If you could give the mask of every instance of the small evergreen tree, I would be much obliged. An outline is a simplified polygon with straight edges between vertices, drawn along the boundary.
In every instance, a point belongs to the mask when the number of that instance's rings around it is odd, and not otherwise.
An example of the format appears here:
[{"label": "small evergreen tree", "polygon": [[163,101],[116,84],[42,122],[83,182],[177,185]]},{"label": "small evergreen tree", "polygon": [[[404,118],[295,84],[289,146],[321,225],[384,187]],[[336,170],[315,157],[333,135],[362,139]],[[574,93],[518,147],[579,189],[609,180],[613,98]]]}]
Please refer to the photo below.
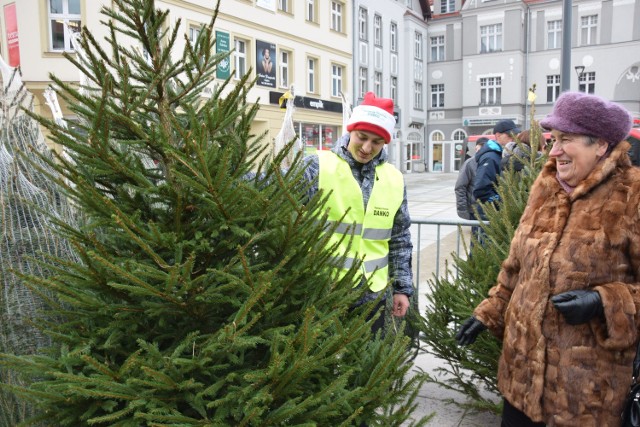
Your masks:
[{"label": "small evergreen tree", "polygon": [[153,0],[113,0],[114,9],[103,9],[109,32],[103,45],[84,28],[80,42],[84,55],[71,59],[90,83],[80,89],[51,76],[67,103],[79,118],[78,126],[66,128],[38,116],[69,156],[48,162],[63,178],[50,174],[50,179],[63,189],[81,215],[78,225],[57,221],[59,233],[73,243],[80,262],[55,259],[50,264],[54,273],[44,278],[30,277],[31,288],[53,292],[62,303],[51,302],[50,311],[62,319],[42,325],[54,342],[49,351],[33,356],[0,354],[0,364],[27,374],[35,381],[27,387],[3,386],[34,401],[41,410],[37,419],[51,425],[185,426],[368,425],[399,426],[409,420],[422,378],[408,376],[407,338],[397,333],[373,341],[366,318],[371,306],[350,310],[360,294],[351,287],[359,278],[356,265],[343,279],[333,273],[322,216],[325,197],[321,194],[303,206],[301,202],[306,188],[298,161],[285,174],[277,166],[288,153],[285,149],[272,164],[258,160],[267,158],[260,136],[250,132],[259,105],[247,103],[248,75],[234,86],[225,80],[208,99],[201,99],[202,90],[214,80],[216,67],[228,54],[214,54],[215,42],[211,35],[218,9],[193,45],[185,39],[186,48],[178,54],[174,48],[181,26],[169,26],[168,12],[156,10]]},{"label": "small evergreen tree", "polygon": [[[487,222],[481,224],[482,232],[482,245],[473,237],[472,249],[469,257],[453,255],[455,274],[450,270],[442,277],[435,277],[428,282],[427,308],[423,317],[417,327],[422,333],[421,337],[426,351],[444,361],[444,366],[437,371],[443,376],[432,375],[428,380],[468,396],[467,402],[451,402],[477,409],[500,412],[501,402],[497,403],[490,397],[493,393],[497,398],[497,367],[502,343],[489,333],[481,333],[473,345],[460,347],[454,338],[460,326],[472,313],[475,308],[488,294],[489,289],[494,286],[503,260],[507,257],[511,240],[526,205],[530,188],[546,160],[546,155],[538,156],[540,130],[534,118],[535,110],[535,95],[531,95],[531,144],[530,157],[519,159],[526,165],[520,173],[506,168],[498,179],[497,190],[501,198],[499,205],[483,204],[483,209],[487,217]],[[530,92],[535,94],[535,85]]]}]

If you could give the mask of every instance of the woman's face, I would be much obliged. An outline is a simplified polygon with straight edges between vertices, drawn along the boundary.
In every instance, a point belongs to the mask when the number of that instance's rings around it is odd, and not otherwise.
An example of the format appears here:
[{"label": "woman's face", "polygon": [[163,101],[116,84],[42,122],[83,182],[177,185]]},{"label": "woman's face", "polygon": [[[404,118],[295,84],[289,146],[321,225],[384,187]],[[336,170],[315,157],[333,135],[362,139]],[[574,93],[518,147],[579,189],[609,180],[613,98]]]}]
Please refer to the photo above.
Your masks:
[{"label": "woman's face", "polygon": [[566,133],[554,129],[551,131],[552,141],[552,146],[549,156],[556,159],[556,167],[560,178],[572,187],[576,186],[589,175],[599,161],[606,152],[608,147],[608,143],[601,139],[597,139],[595,143],[591,143],[591,138],[587,136],[574,134]]},{"label": "woman's face", "polygon": [[350,139],[348,145],[348,150],[356,161],[363,164],[367,163],[377,156],[384,146],[385,144],[385,139],[376,134],[366,131],[354,130],[350,132]]}]

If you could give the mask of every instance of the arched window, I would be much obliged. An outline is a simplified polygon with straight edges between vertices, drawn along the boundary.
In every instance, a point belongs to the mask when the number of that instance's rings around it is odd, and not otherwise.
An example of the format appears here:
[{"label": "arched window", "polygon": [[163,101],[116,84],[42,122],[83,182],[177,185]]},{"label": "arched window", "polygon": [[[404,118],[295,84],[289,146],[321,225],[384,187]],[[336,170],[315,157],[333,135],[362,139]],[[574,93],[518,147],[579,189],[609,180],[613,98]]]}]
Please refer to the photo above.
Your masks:
[{"label": "arched window", "polygon": [[421,142],[422,140],[420,133],[416,132],[412,132],[408,134],[407,139],[408,141],[415,142]]},{"label": "arched window", "polygon": [[431,135],[430,152],[431,150],[432,155],[430,167],[430,171],[443,171],[443,146],[442,141],[446,140],[443,132],[439,131],[434,131]]},{"label": "arched window", "polygon": [[439,131],[434,131],[431,136],[431,140],[434,141],[444,141],[445,137],[443,132]]},{"label": "arched window", "polygon": [[451,138],[455,141],[463,141],[467,136],[466,132],[462,130],[457,130],[453,132],[453,137]]}]

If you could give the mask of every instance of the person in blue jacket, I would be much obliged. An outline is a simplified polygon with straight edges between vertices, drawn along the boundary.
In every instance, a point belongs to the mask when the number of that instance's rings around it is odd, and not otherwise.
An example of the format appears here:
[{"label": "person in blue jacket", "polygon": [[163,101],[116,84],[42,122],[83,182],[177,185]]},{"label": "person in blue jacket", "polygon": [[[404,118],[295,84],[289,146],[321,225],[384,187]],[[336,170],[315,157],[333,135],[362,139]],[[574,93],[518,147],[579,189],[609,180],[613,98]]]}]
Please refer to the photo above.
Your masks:
[{"label": "person in blue jacket", "polygon": [[[521,131],[512,120],[506,119],[497,122],[493,129],[496,140],[489,140],[481,150],[475,156],[478,165],[474,181],[473,194],[477,202],[490,203],[496,204],[500,201],[500,197],[496,189],[497,180],[502,170],[502,163],[504,155],[510,155],[515,145],[514,137]],[[477,207],[479,215],[479,219],[486,219],[483,211],[479,203]]]},{"label": "person in blue jacket", "polygon": [[487,203],[497,203],[501,200],[496,188],[498,176],[501,174],[501,165],[503,148],[496,140],[488,140],[480,150],[475,155],[477,167],[473,185],[473,195],[476,200],[476,207],[478,211],[479,219],[486,219],[484,212],[478,202]]}]

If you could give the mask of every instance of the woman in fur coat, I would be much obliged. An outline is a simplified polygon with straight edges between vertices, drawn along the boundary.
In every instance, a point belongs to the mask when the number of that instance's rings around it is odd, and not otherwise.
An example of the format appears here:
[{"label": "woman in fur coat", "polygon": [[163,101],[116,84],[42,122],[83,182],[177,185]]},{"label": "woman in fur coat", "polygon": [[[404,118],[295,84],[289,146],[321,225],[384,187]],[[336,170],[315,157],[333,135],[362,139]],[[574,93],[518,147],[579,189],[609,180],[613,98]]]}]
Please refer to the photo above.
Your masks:
[{"label": "woman in fur coat", "polygon": [[499,363],[498,386],[504,398],[502,426],[561,426],[592,427],[619,426],[625,397],[630,383],[640,321],[640,169],[632,167],[627,152],[630,146],[624,139],[631,128],[632,118],[624,108],[599,97],[582,93],[567,92],[559,96],[552,113],[539,123],[551,131],[553,142],[548,161],[532,187],[529,199],[494,287],[455,336],[461,345],[469,345],[485,328],[502,339],[502,351]]}]

